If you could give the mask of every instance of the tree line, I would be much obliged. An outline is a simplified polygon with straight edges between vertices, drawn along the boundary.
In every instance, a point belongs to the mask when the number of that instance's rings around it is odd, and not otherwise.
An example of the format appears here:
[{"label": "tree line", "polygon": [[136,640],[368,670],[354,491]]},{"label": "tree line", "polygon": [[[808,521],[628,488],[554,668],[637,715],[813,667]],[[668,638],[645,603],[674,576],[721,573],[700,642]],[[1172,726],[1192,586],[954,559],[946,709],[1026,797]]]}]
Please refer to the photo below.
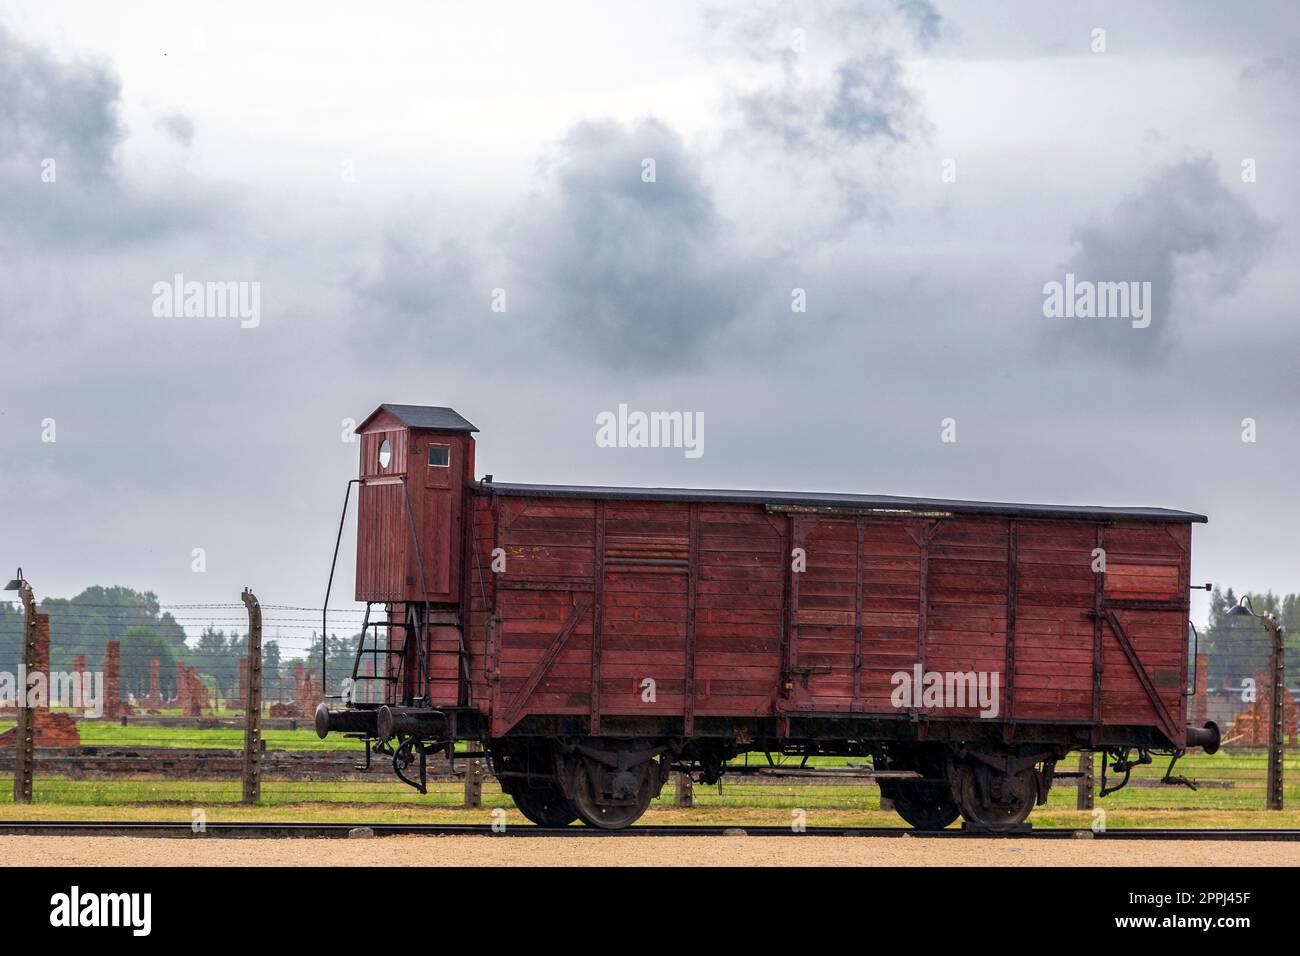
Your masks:
[{"label": "tree line", "polygon": [[[160,693],[167,699],[177,695],[177,663],[194,667],[213,697],[234,698],[238,695],[240,661],[247,656],[247,629],[207,626],[192,640],[170,612],[162,610],[156,594],[127,588],[94,586],[71,598],[43,598],[37,608],[50,616],[50,670],[72,672],[77,656],[84,656],[87,672],[102,672],[107,641],[116,640],[120,646],[121,694],[142,698],[150,693],[151,661],[158,659]],[[263,632],[263,692],[272,699],[283,686],[285,696],[291,695],[294,663],[320,674],[321,640],[315,632],[302,654],[286,654],[279,641]],[[19,605],[0,600],[0,669],[16,670],[21,657],[23,616]],[[328,646],[330,693],[337,693],[341,678],[351,674],[357,638],[331,635]]]}]

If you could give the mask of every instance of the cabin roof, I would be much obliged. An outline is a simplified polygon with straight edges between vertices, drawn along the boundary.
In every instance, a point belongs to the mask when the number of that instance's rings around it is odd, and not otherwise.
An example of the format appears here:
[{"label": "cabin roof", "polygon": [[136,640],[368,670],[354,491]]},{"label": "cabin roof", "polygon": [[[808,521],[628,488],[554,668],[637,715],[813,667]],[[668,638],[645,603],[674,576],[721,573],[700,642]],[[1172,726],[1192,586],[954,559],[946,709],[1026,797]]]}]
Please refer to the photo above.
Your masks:
[{"label": "cabin roof", "polygon": [[1134,520],[1182,523],[1205,523],[1208,517],[1200,514],[1163,508],[1065,505],[977,501],[937,498],[837,493],[714,489],[656,488],[473,482],[473,487],[482,492],[509,496],[736,503],[766,505],[772,510],[797,510],[805,508],[834,511],[908,514],[926,512],[1067,520]]},{"label": "cabin roof", "polygon": [[384,403],[373,412],[358,426],[358,430],[364,427],[381,412],[388,412],[409,428],[469,432],[477,432],[479,429],[450,407],[397,404]]}]

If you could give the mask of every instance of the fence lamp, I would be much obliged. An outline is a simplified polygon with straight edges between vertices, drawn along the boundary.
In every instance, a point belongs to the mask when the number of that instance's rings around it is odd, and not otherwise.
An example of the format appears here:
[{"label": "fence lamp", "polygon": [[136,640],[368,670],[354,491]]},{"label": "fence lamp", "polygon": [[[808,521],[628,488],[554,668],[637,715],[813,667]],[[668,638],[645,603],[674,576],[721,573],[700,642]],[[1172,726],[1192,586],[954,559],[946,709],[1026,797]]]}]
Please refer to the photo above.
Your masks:
[{"label": "fence lamp", "polygon": [[1276,638],[1280,636],[1281,629],[1271,614],[1255,612],[1249,595],[1243,595],[1235,605],[1225,613],[1232,616],[1252,616],[1260,621],[1269,632]]},{"label": "fence lamp", "polygon": [[[1283,655],[1286,651],[1287,639],[1282,630],[1282,625],[1270,614],[1260,614],[1251,603],[1250,594],[1242,594],[1242,599],[1232,606],[1228,613],[1234,617],[1252,617],[1259,621],[1273,639],[1273,651],[1275,655],[1273,665],[1275,689],[1280,693],[1284,693],[1283,689],[1282,667]],[[1281,698],[1278,698],[1278,706],[1282,704]]]},{"label": "fence lamp", "polygon": [[21,589],[25,582],[22,569],[18,568],[16,577],[7,584],[4,589],[6,591],[16,591]]}]

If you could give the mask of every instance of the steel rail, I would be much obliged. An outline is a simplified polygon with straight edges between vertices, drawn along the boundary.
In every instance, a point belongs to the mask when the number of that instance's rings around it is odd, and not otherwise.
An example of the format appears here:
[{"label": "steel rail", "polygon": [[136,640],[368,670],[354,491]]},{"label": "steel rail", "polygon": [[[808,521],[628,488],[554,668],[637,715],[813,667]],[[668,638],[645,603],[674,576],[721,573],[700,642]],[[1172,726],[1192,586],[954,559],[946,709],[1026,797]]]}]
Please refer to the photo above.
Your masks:
[{"label": "steel rail", "polygon": [[1299,842],[1300,829],[1230,829],[1118,828],[1097,832],[1087,829],[1052,828],[1010,832],[992,832],[974,829],[951,828],[939,831],[919,831],[907,828],[810,827],[797,831],[788,826],[756,826],[734,827],[678,825],[643,825],[612,831],[580,826],[545,828],[527,824],[511,824],[494,831],[492,825],[480,824],[236,822],[208,823],[199,828],[187,821],[20,821],[0,821],[0,836],[120,836],[186,838],[347,838],[360,829],[365,836],[455,836],[460,835],[538,837],[636,837],[640,836],[779,837],[811,836],[966,839],[976,838],[1019,839],[1178,840]]}]

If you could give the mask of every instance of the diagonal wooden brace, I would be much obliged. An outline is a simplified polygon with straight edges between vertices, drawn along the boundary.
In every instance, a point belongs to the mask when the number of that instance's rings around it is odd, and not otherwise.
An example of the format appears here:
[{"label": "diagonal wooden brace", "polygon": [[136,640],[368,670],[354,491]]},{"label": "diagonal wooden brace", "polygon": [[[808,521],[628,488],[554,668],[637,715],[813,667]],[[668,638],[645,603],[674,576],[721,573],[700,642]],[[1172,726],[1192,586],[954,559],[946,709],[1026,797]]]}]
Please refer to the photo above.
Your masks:
[{"label": "diagonal wooden brace", "polygon": [[562,625],[561,629],[533,669],[524,685],[506,707],[501,719],[507,728],[513,725],[528,699],[534,692],[554,662],[558,657],[581,618],[593,601],[592,595],[588,593],[581,596],[570,611]]},{"label": "diagonal wooden brace", "polygon": [[1181,748],[1181,741],[1184,735],[1165,705],[1116,614],[1113,610],[1103,609],[1103,614],[1136,675],[1143,689],[1156,711],[1165,732],[1175,747]]}]

